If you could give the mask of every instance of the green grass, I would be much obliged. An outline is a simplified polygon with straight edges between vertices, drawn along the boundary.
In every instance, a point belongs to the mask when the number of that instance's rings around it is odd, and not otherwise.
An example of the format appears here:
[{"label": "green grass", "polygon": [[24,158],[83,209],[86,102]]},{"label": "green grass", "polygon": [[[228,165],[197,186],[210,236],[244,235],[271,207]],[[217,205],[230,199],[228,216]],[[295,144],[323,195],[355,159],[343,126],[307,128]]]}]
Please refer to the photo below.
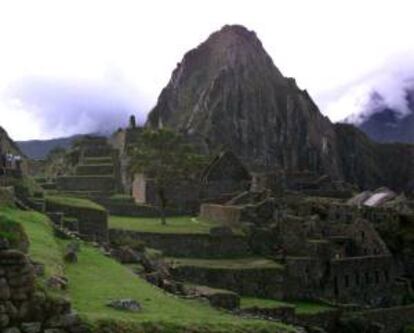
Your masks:
[{"label": "green grass", "polygon": [[[83,318],[96,327],[106,326],[111,331],[118,330],[123,333],[142,332],[185,332],[222,333],[226,332],[235,333],[259,332],[264,333],[294,331],[291,327],[278,323],[249,319],[245,319],[214,309],[205,303],[194,300],[185,300],[166,293],[133,274],[130,269],[105,256],[97,249],[83,243],[78,254],[78,263],[68,264],[64,269],[62,257],[62,249],[66,242],[55,239],[47,217],[39,213],[22,211],[12,208],[0,208],[0,216],[4,216],[22,224],[28,234],[31,243],[30,256],[34,259],[45,264],[47,275],[60,274],[64,271],[69,280],[69,286],[67,293],[71,300],[73,307]],[[115,310],[106,306],[107,301],[126,297],[135,299],[140,302],[143,308],[142,312],[132,313]]]},{"label": "green grass", "polygon": [[96,210],[105,211],[105,209],[101,206],[87,199],[78,198],[66,196],[61,196],[57,195],[55,196],[48,196],[46,197],[46,201],[60,205],[64,205],[69,206],[80,208],[87,208]]},{"label": "green grass", "polygon": [[250,258],[230,259],[214,259],[174,258],[168,258],[168,260],[172,262],[173,265],[177,267],[182,266],[186,266],[203,267],[215,269],[255,269],[268,268],[283,269],[283,266],[273,261],[264,258],[258,257],[248,257]]},{"label": "green grass", "polygon": [[60,248],[59,245],[53,235],[52,228],[47,217],[39,213],[30,211],[22,211],[14,208],[2,207],[0,210],[0,216],[16,222],[22,225],[29,238],[30,243],[29,254],[33,260],[44,263],[46,277],[57,274],[58,275],[62,275],[64,266]]},{"label": "green grass", "polygon": [[276,308],[289,306],[291,307],[295,307],[296,314],[309,314],[307,315],[317,314],[323,312],[336,310],[334,307],[316,302],[306,301],[294,301],[288,302],[276,300],[245,297],[241,297],[241,308],[249,308],[253,307],[264,308]]},{"label": "green grass", "polygon": [[218,225],[211,222],[198,218],[193,218],[189,216],[171,217],[167,218],[167,225],[162,225],[159,218],[148,218],[132,217],[110,216],[108,220],[109,228],[130,230],[143,232],[166,233],[180,233],[203,234],[208,234],[211,227]]},{"label": "green grass", "polygon": [[[137,325],[142,327],[156,325],[161,331],[170,332],[184,331],[189,329],[193,332],[198,328],[204,332],[278,332],[287,327],[279,324],[256,320],[242,319],[214,309],[208,305],[194,300],[184,300],[168,294],[146,282],[132,273],[128,268],[121,265],[113,260],[102,255],[97,249],[87,246],[83,246],[79,254],[78,263],[67,266],[66,273],[70,281],[70,285],[68,290],[73,302],[74,309],[90,321],[94,322],[105,321],[127,321],[126,326]],[[131,313],[115,310],[104,305],[111,299],[118,299],[120,298],[132,298],[141,303],[144,311],[137,313]]]}]

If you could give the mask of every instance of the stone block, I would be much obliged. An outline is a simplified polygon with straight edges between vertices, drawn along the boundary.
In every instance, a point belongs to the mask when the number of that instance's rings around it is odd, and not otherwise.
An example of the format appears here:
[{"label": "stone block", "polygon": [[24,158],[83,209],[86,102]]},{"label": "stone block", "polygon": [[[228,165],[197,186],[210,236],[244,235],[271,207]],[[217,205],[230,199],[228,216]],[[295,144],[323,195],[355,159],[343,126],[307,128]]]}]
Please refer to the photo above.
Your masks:
[{"label": "stone block", "polygon": [[41,331],[41,326],[42,326],[40,322],[31,322],[29,323],[22,323],[21,326],[20,324],[22,333],[40,333]]}]

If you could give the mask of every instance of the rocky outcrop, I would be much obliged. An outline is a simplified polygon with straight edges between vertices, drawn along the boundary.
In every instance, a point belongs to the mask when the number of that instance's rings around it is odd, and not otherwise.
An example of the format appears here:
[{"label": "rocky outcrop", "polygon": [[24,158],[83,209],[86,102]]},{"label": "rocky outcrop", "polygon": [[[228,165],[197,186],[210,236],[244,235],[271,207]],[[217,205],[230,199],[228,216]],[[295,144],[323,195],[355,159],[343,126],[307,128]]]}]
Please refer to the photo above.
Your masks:
[{"label": "rocky outcrop", "polygon": [[335,132],[329,120],[321,114],[307,92],[299,89],[294,80],[283,76],[264,49],[261,43],[254,33],[241,26],[225,26],[219,31],[213,34],[201,45],[187,53],[174,71],[170,81],[159,97],[157,104],[149,115],[147,125],[155,127],[162,126],[169,126],[193,137],[208,151],[226,148],[232,151],[252,169],[257,169],[281,167],[289,169],[309,169],[327,173],[335,177],[342,176],[335,149],[336,143]]}]

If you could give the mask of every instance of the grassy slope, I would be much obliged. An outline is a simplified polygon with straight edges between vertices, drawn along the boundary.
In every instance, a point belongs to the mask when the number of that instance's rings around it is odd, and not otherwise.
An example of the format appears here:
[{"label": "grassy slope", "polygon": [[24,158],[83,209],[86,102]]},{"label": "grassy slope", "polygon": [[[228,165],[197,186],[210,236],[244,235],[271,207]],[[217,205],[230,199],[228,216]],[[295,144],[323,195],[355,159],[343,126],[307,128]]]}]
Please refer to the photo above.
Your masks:
[{"label": "grassy slope", "polygon": [[4,216],[21,224],[24,228],[29,237],[30,243],[29,253],[32,259],[45,264],[45,269],[46,277],[55,274],[63,274],[63,261],[59,245],[53,236],[51,227],[48,222],[48,218],[46,216],[36,212],[18,210],[14,208],[2,207],[0,210],[0,215]]},{"label": "grassy slope", "polygon": [[167,224],[163,226],[158,218],[144,218],[130,217],[110,216],[108,221],[109,225],[109,228],[121,229],[145,232],[168,233],[189,233],[204,234],[209,233],[210,228],[215,225],[213,223],[198,218],[194,218],[187,216],[167,218]]},{"label": "grassy slope", "polygon": [[[151,327],[154,332],[154,327],[165,332],[177,332],[181,331],[204,332],[279,332],[288,330],[287,326],[281,324],[255,320],[242,319],[216,310],[201,302],[185,300],[169,295],[134,275],[130,270],[111,259],[104,256],[97,250],[87,245],[83,245],[79,257],[79,262],[66,266],[65,273],[70,282],[68,292],[72,300],[74,308],[83,316],[93,322],[100,320],[112,323],[118,330],[120,326],[124,328],[123,333],[139,330],[143,327]],[[39,213],[22,211],[11,208],[0,208],[0,214],[21,223],[24,227],[31,241],[30,254],[32,258],[46,265],[46,276],[63,273],[62,249],[64,245],[63,241],[57,241],[53,236],[47,217]],[[128,313],[114,310],[104,305],[109,299],[127,297],[137,299],[143,306],[143,313]]]},{"label": "grassy slope", "polygon": [[[262,329],[266,331],[274,329],[279,330],[276,324],[260,321],[237,318],[231,315],[220,312],[203,303],[197,301],[183,300],[170,295],[140,279],[129,270],[111,259],[105,257],[94,248],[84,247],[79,256],[79,263],[68,266],[66,272],[71,282],[69,291],[74,301],[74,308],[91,320],[119,319],[131,321],[144,326],[149,323],[157,323],[158,327],[174,330],[180,327],[208,327],[208,331],[244,332],[249,328],[256,332]],[[144,310],[140,313],[128,313],[114,310],[104,305],[110,299],[124,298],[136,298],[142,305]]]},{"label": "grassy slope", "polygon": [[249,269],[272,268],[283,269],[283,266],[273,261],[264,258],[256,257],[248,257],[250,258],[232,259],[210,259],[188,258],[169,258],[175,266],[190,266],[214,268],[225,269]]},{"label": "grassy slope", "polygon": [[316,314],[322,312],[331,311],[335,309],[327,305],[322,304],[313,302],[301,301],[288,302],[284,302],[276,300],[264,299],[244,297],[241,300],[241,308],[259,307],[260,308],[276,308],[284,306],[295,306],[297,314]]}]

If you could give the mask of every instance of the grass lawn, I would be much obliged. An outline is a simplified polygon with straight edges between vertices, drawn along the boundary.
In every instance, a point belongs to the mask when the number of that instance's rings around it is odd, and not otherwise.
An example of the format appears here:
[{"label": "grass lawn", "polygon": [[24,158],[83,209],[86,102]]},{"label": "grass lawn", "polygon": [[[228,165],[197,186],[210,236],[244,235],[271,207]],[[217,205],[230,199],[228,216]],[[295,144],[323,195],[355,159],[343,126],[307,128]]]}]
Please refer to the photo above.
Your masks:
[{"label": "grass lawn", "polygon": [[205,234],[209,233],[210,228],[216,225],[212,222],[201,219],[188,216],[172,217],[167,218],[167,225],[162,225],[159,218],[124,217],[118,216],[109,216],[108,222],[109,228],[130,230],[143,232],[166,233],[184,233]]},{"label": "grass lawn", "polygon": [[270,268],[283,269],[283,266],[271,260],[259,257],[247,257],[249,258],[229,259],[210,259],[188,258],[168,258],[176,267],[181,266],[187,266],[204,267],[222,269],[251,269]]},{"label": "grass lawn", "polygon": [[305,301],[294,301],[288,302],[276,300],[245,297],[241,297],[241,308],[259,307],[260,308],[275,308],[287,306],[294,306],[297,314],[315,314],[323,312],[335,310],[335,308],[328,305],[323,304],[315,302]]}]

